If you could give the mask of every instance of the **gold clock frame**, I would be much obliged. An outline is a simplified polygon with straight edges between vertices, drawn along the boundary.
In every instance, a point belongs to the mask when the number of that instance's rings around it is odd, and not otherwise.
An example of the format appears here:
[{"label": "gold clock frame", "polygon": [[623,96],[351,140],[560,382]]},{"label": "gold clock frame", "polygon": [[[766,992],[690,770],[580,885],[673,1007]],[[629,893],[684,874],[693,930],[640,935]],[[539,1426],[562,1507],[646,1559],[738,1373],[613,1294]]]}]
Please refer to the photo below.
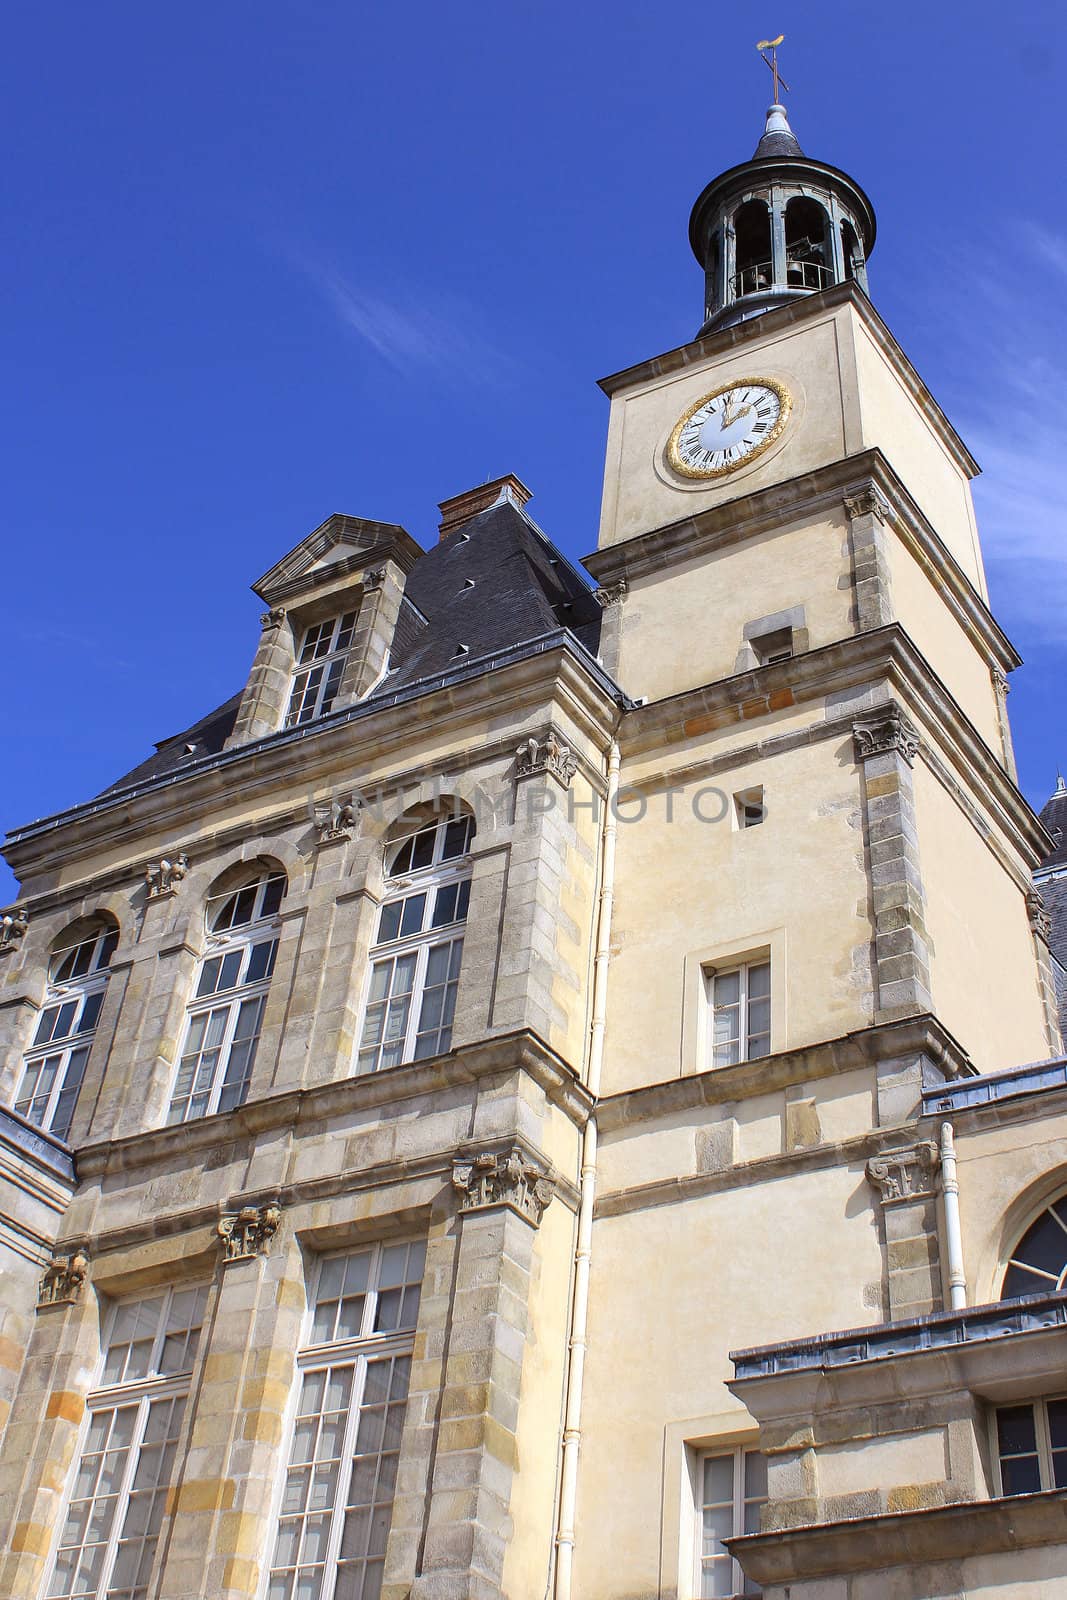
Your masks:
[{"label": "gold clock frame", "polygon": [[[679,475],[693,480],[706,481],[724,477],[749,465],[767,452],[781,436],[788,422],[792,408],[792,395],[786,386],[778,380],[762,376],[752,376],[732,379],[702,396],[687,408],[672,430],[667,445],[666,456],[669,467]],[[778,397],[780,409],[778,418],[770,433],[738,461],[716,468],[693,468],[680,457],[678,442],[682,432],[694,414],[714,399],[732,390],[757,385],[772,390]]]}]

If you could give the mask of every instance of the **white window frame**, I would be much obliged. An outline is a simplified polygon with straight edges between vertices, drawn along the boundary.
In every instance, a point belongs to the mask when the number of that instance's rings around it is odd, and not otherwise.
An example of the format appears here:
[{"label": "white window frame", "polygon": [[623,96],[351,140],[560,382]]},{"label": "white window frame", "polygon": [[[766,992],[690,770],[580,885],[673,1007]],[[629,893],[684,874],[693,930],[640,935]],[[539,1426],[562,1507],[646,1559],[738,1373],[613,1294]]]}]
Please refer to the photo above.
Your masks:
[{"label": "white window frame", "polygon": [[[706,1506],[704,1498],[704,1476],[705,1462],[712,1459],[728,1459],[732,1461],[732,1530],[730,1538],[745,1534],[746,1510],[750,1505],[760,1506],[766,1503],[767,1496],[745,1497],[745,1458],[762,1454],[754,1445],[741,1443],[733,1446],[710,1446],[698,1452],[696,1462],[696,1499],[695,1514],[696,1528],[694,1542],[695,1565],[693,1593],[697,1600],[704,1600],[704,1513]],[[750,1600],[763,1594],[760,1586],[753,1580],[746,1577],[739,1562],[726,1551],[730,1563],[731,1587],[729,1594],[732,1600]]]},{"label": "white window frame", "polygon": [[[764,1059],[773,1052],[773,974],[770,954],[765,952],[755,955],[743,962],[717,964],[705,968],[707,1000],[707,1063],[712,1070],[719,1070],[753,1060]],[[716,1050],[734,1042],[733,1038],[715,1043],[715,1021],[717,1013],[734,1007],[715,1004],[716,980],[734,975],[739,977],[737,1052],[737,1060],[729,1061],[716,1060]],[[753,970],[765,968],[767,972],[767,995],[755,997],[757,1001],[766,1001],[768,1022],[765,1032],[767,1043],[765,1051],[751,1054],[752,1041],[764,1036],[764,1030],[753,1034],[750,1024],[750,1004],[749,987]]]},{"label": "white window frame", "polygon": [[[1067,1220],[1067,1194],[1061,1194],[1053,1198],[1032,1221],[1017,1241],[1005,1268],[1002,1282],[1001,1299],[1018,1299],[1018,1293],[1006,1297],[1004,1289],[1008,1275],[1012,1270],[1032,1277],[1034,1283],[1021,1292],[1033,1294],[1061,1292],[1067,1282]],[[1064,1264],[1058,1277],[1022,1259],[1019,1254],[1030,1234],[1043,1220],[1049,1215],[1064,1233]]]},{"label": "white window frame", "polygon": [[[303,630],[292,673],[289,698],[283,727],[287,729],[305,724],[329,712],[336,701],[351,647],[358,616],[358,607],[308,625]],[[317,672],[318,676],[313,686],[310,681]]]},{"label": "white window frame", "polygon": [[[380,1277],[384,1253],[392,1247],[421,1247],[420,1289],[425,1276],[425,1238],[403,1236],[319,1256],[314,1268],[314,1287],[309,1299],[302,1346],[297,1353],[297,1371],[286,1424],[282,1469],[273,1501],[269,1552],[259,1593],[261,1600],[271,1600],[273,1580],[293,1573],[293,1584],[302,1564],[322,1568],[322,1585],[318,1600],[331,1600],[337,1579],[339,1553],[344,1530],[355,1457],[355,1449],[364,1403],[368,1367],[372,1362],[392,1358],[409,1359],[413,1356],[418,1310],[409,1325],[383,1331],[374,1331],[380,1293]],[[339,1367],[351,1367],[352,1377],[347,1416],[336,1459],[339,1463],[331,1504],[328,1510],[284,1512],[285,1492],[290,1473],[305,1467],[314,1474],[315,1461],[304,1462],[293,1459],[306,1375]],[[322,1279],[329,1263],[362,1255],[370,1256],[369,1281],[359,1334],[313,1343],[314,1321]],[[303,1546],[302,1527],[297,1535],[296,1559],[276,1566],[285,1516],[303,1524],[312,1516],[329,1516],[330,1524],[323,1560],[301,1563],[298,1557]],[[390,1527],[396,1491],[395,1479],[389,1506]],[[408,1393],[406,1389],[403,1404],[406,1412]]]},{"label": "white window frame", "polygon": [[[52,1135],[65,1140],[69,1135],[108,980],[111,960],[119,936],[117,928],[107,925],[55,953],[50,963],[50,979],[34,1029],[35,1040],[50,1011],[55,1011],[57,1026],[66,1006],[74,1005],[70,1026],[64,1034],[40,1043],[31,1043],[24,1055],[22,1071],[13,1104],[17,1113]],[[91,949],[84,973],[77,977],[59,978],[64,967],[79,965],[77,953],[89,945]],[[90,1028],[78,1031],[88,1002],[97,996],[101,997]],[[50,1061],[56,1063],[51,1084],[43,1096],[40,1091],[41,1078]],[[74,1093],[61,1127],[56,1125],[63,1095]]]},{"label": "white window frame", "polygon": [[1028,1407],[1034,1411],[1036,1452],[1040,1479],[1040,1493],[1058,1488],[1055,1482],[1053,1470],[1053,1451],[1047,1409],[1049,1403],[1059,1401],[1067,1402],[1067,1394],[1057,1393],[993,1405],[990,1409],[990,1439],[997,1495],[1006,1498],[1016,1498],[1021,1494],[1032,1491],[1006,1491],[1003,1484],[1002,1462],[997,1423],[997,1417],[1000,1411]]},{"label": "white window frame", "polygon": [[[99,1600],[109,1592],[144,1446],[159,1442],[146,1440],[146,1429],[153,1405],[181,1399],[184,1411],[175,1436],[171,1472],[149,1487],[162,1496],[179,1481],[183,1443],[188,1435],[189,1415],[185,1405],[192,1390],[192,1376],[203,1340],[209,1285],[197,1283],[171,1285],[159,1295],[147,1294],[114,1303],[108,1313],[98,1372],[100,1381],[87,1397],[86,1410],[60,1514],[55,1529],[44,1594],[47,1600],[63,1600],[65,1591],[55,1586],[63,1550],[83,1551],[91,1544],[102,1544],[104,1548],[92,1600]],[[85,1540],[64,1547],[63,1539],[85,1455],[98,1453],[86,1451],[95,1419],[136,1406],[136,1414],[126,1457],[115,1494],[110,1527],[105,1540]],[[148,1303],[158,1298],[161,1304],[145,1377],[106,1384],[102,1383],[118,1319],[126,1307]],[[202,1295],[201,1315],[192,1356],[180,1371],[164,1375],[157,1371],[168,1334],[169,1316],[175,1295],[186,1292]],[[168,1512],[164,1510],[154,1536],[153,1571],[158,1561]],[[140,1586],[135,1581],[115,1592],[121,1596],[140,1588],[152,1592],[151,1580]],[[84,1497],[91,1508],[99,1497],[99,1479],[95,1481],[93,1495]]]},{"label": "white window frame", "polygon": [[[264,870],[256,877],[208,901],[211,930],[194,978],[193,995],[187,1006],[183,1038],[171,1091],[167,1121],[171,1126],[217,1113],[224,1091],[232,1087],[228,1080],[234,1044],[251,1040],[239,1095],[233,1107],[244,1103],[252,1075],[277,952],[280,929],[280,906],[287,888],[284,872]],[[222,976],[226,959],[237,955],[236,982],[210,992],[198,993],[210,963],[220,961],[218,976]],[[197,1088],[203,1057],[211,1051],[217,1052],[203,1109],[190,1109],[204,1091]],[[250,983],[246,980],[254,949],[269,943],[273,946],[262,975]],[[254,1033],[235,1038],[246,1005],[257,1005]],[[233,924],[240,898],[252,888],[255,892],[249,919]],[[208,1046],[212,1014],[226,1014],[215,1043]],[[194,1033],[201,1019],[207,1019],[194,1058],[188,1050]],[[275,898],[270,886],[282,881],[277,907],[264,911],[264,900]],[[187,1063],[192,1060],[191,1079],[178,1095]],[[180,1099],[184,1104],[176,1115]]]},{"label": "white window frame", "polygon": [[[399,1056],[389,1067],[430,1058],[450,1048],[455,996],[458,988],[472,872],[470,848],[474,835],[474,818],[454,814],[416,829],[393,850],[369,960],[355,1070],[362,1074],[381,1070],[386,1048],[399,1046]],[[444,987],[443,1012],[449,1019],[436,1024],[437,1049],[420,1055],[417,1039],[428,1030],[422,1027],[429,959],[436,949],[448,947],[448,973]],[[422,920],[418,930],[382,939],[382,925],[390,908],[412,901],[424,895]],[[432,926],[438,895],[458,884],[456,918],[448,923]],[[411,840],[413,853],[417,840],[433,834],[432,857],[424,867],[408,868],[405,858]],[[445,857],[449,828],[458,823],[468,824],[465,848],[455,856]],[[411,989],[392,993],[399,962],[414,957]],[[395,1003],[406,996],[407,1009],[402,1034],[388,1037]],[[386,995],[376,996],[377,973],[389,967]],[[382,1025],[376,1040],[370,1031],[380,1018]]]}]

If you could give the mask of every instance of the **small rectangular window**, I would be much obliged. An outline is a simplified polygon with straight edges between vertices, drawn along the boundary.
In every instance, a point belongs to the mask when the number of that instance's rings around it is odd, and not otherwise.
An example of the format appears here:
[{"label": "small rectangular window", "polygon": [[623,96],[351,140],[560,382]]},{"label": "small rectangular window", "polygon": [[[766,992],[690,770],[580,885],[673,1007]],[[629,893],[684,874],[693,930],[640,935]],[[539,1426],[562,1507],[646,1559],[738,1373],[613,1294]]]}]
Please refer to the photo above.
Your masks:
[{"label": "small rectangular window", "polygon": [[700,1459],[698,1483],[698,1600],[716,1600],[720,1597],[757,1596],[762,1593],[761,1587],[745,1575],[739,1563],[731,1557],[724,1541],[739,1535],[758,1532],[760,1527],[760,1509],[767,1499],[765,1458],[758,1450],[739,1448],[725,1452],[705,1455]]},{"label": "small rectangular window", "polygon": [[1006,1496],[1026,1494],[1067,1487],[1067,1396],[996,1408],[995,1416],[995,1437],[1001,1493]]},{"label": "small rectangular window", "polygon": [[793,628],[788,627],[751,639],[750,643],[760,665],[763,666],[790,659],[794,654],[794,643]]},{"label": "small rectangular window", "polygon": [[766,817],[763,786],[756,786],[734,794],[735,818],[737,827],[743,830],[761,825]]},{"label": "small rectangular window", "polygon": [[763,961],[709,973],[713,1067],[726,1066],[770,1054],[770,962]]}]

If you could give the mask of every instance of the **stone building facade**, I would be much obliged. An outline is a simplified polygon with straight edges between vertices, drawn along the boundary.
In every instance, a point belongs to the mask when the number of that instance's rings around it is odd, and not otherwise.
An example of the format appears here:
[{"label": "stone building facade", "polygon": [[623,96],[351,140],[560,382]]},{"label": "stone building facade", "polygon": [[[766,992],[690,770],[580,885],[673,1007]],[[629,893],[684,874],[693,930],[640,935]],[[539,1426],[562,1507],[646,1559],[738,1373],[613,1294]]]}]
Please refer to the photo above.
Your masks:
[{"label": "stone building facade", "polygon": [[612,377],[603,509],[590,586],[529,518],[525,486],[509,476],[443,503],[440,541],[427,552],[400,526],[335,514],[257,581],[263,626],[245,687],[96,799],[8,835],[22,894],[0,923],[0,1244],[4,1268],[0,1339],[0,1594],[90,1600],[631,1600],[763,1593],[770,1600],[1048,1596],[1067,1584],[1067,1092],[1048,919],[1031,879],[1055,843],[1017,791],[1004,696],[1018,656],[990,613],[969,487],[977,466],[866,294],[875,214],[851,178],[804,155],[777,106],[754,158],[715,180],[696,203],[691,238],[709,289],[698,339]]}]

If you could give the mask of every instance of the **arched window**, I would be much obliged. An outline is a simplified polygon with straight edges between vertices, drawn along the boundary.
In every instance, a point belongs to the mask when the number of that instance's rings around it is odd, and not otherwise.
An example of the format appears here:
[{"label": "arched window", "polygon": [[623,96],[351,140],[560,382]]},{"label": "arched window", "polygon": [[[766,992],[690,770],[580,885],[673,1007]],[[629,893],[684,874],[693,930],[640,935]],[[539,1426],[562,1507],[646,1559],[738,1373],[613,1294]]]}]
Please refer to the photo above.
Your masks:
[{"label": "arched window", "polygon": [[369,991],[358,1057],[358,1070],[369,1072],[436,1055],[451,1048],[451,1036],[470,889],[469,847],[474,830],[472,817],[450,817],[417,829],[391,855],[371,960]]},{"label": "arched window", "polygon": [[189,1006],[185,1037],[167,1123],[178,1123],[239,1106],[246,1099],[277,949],[279,908],[288,883],[283,872],[263,873],[209,900],[207,946],[197,974],[194,997]]},{"label": "arched window", "polygon": [[828,215],[816,200],[803,196],[795,196],[788,201],[785,211],[786,271],[789,287],[818,290],[830,283],[833,278]]},{"label": "arched window", "polygon": [[858,278],[862,261],[862,255],[855,231],[852,226],[847,220],[842,220],[841,227],[842,250],[846,282]]},{"label": "arched window", "polygon": [[80,937],[60,947],[53,955],[48,986],[32,1044],[26,1055],[21,1082],[13,1108],[33,1123],[64,1140],[68,1136],[106,986],[109,964],[118,941],[118,931],[111,924],[97,923],[83,930]]},{"label": "arched window", "polygon": [[1022,1237],[1011,1256],[1001,1292],[1001,1300],[1027,1295],[1062,1291],[1067,1281],[1067,1195],[1052,1203],[1030,1227]]},{"label": "arched window", "polygon": [[733,290],[735,299],[770,288],[773,282],[773,272],[770,210],[764,201],[756,198],[744,202],[734,215],[733,223],[735,234],[736,266],[733,283]]}]

